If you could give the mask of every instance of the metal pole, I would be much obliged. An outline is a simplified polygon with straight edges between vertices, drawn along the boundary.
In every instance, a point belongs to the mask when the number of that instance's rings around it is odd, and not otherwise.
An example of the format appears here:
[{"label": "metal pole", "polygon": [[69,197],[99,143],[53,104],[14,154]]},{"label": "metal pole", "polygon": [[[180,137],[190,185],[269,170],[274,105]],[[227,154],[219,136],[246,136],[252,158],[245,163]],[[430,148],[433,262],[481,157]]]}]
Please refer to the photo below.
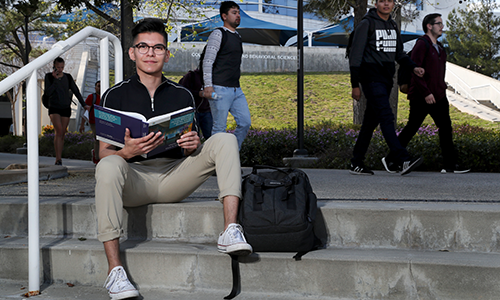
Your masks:
[{"label": "metal pole", "polygon": [[38,296],[40,288],[40,254],[39,231],[39,159],[38,140],[39,106],[37,82],[37,73],[35,69],[28,79],[27,86],[27,115],[30,116],[28,123],[27,137],[28,147],[27,153],[28,173],[28,231],[29,263],[29,293]]},{"label": "metal pole", "polygon": [[298,113],[297,120],[298,148],[294,150],[294,155],[299,157],[308,155],[307,149],[304,149],[304,114],[303,83],[304,79],[303,66],[304,65],[303,60],[303,0],[298,0],[297,3],[297,53],[298,59],[297,82],[297,103],[298,107],[297,112]]},{"label": "metal pole", "polygon": [[[109,88],[109,53],[108,55],[109,47],[109,39],[106,37],[100,40],[100,55],[101,71],[100,75],[101,85],[101,94]],[[118,57],[115,57],[115,61],[119,59]],[[115,74],[115,76],[117,75],[119,74]]]}]

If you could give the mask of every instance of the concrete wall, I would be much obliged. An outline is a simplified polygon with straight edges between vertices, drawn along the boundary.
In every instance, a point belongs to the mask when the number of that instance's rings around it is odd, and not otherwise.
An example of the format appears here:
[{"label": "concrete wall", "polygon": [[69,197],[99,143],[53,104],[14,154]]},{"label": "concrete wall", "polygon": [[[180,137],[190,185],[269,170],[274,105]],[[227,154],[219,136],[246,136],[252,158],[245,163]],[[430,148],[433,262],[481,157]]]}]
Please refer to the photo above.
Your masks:
[{"label": "concrete wall", "polygon": [[[246,73],[277,72],[296,72],[298,67],[297,48],[293,47],[265,46],[250,46],[244,45],[241,70]],[[304,47],[304,72],[318,72],[349,71],[348,65],[348,61],[345,57],[345,49],[341,48],[321,47],[313,47],[315,48]],[[164,72],[179,72],[183,73],[196,68],[198,64],[200,55],[205,44],[203,43],[172,43],[169,47],[172,54],[169,62],[164,68]]]}]

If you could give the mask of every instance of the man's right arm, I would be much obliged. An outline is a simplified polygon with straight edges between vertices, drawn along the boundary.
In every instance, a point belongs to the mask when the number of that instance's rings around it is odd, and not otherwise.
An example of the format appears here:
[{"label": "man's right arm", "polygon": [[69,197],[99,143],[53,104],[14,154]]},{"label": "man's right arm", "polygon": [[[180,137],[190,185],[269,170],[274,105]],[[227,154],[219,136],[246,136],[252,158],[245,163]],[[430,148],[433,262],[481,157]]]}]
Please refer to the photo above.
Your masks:
[{"label": "man's right arm", "polygon": [[220,49],[221,44],[222,40],[222,34],[221,30],[217,29],[210,34],[207,42],[206,51],[203,62],[203,69],[204,93],[204,97],[210,98],[213,91],[213,85],[212,80],[213,68],[217,55],[217,54]]},{"label": "man's right arm", "polygon": [[363,57],[368,38],[368,33],[370,25],[368,19],[363,19],[358,25],[355,30],[351,47],[349,58],[349,63],[351,79],[351,84],[352,88],[359,88],[360,74],[360,70]]}]

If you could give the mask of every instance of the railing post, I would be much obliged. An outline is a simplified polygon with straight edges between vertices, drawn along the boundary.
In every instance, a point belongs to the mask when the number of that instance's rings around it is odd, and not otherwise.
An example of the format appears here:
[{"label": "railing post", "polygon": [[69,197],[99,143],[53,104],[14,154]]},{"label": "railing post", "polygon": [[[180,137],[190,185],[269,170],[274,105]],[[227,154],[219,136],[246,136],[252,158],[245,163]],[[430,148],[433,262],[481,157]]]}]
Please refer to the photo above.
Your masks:
[{"label": "railing post", "polygon": [[[100,76],[101,86],[101,94],[109,88],[109,39],[107,37],[100,39],[100,66],[101,72]],[[117,59],[115,56],[115,60]]]},{"label": "railing post", "polygon": [[39,114],[40,102],[38,97],[37,74],[35,69],[28,78],[27,83],[27,100],[26,104],[27,112],[27,138],[28,150],[27,154],[28,172],[28,235],[29,257],[29,291],[31,295],[38,295],[40,288],[40,254],[39,231],[39,160],[38,137]]}]

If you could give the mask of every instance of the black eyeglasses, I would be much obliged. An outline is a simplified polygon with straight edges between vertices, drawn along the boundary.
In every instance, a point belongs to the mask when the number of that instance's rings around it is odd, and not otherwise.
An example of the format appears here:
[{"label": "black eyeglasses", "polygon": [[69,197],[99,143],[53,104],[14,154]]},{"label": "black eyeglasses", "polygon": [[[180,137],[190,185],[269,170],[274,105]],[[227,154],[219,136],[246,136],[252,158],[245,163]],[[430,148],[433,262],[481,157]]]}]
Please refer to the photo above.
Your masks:
[{"label": "black eyeglasses", "polygon": [[444,24],[441,22],[434,22],[436,23],[432,23],[432,25],[437,25],[441,27],[444,27]]},{"label": "black eyeglasses", "polygon": [[157,55],[164,55],[167,49],[165,45],[159,44],[152,46],[150,46],[145,43],[139,43],[133,46],[136,48],[140,54],[146,54],[148,53],[150,48],[152,48],[154,53]]}]

